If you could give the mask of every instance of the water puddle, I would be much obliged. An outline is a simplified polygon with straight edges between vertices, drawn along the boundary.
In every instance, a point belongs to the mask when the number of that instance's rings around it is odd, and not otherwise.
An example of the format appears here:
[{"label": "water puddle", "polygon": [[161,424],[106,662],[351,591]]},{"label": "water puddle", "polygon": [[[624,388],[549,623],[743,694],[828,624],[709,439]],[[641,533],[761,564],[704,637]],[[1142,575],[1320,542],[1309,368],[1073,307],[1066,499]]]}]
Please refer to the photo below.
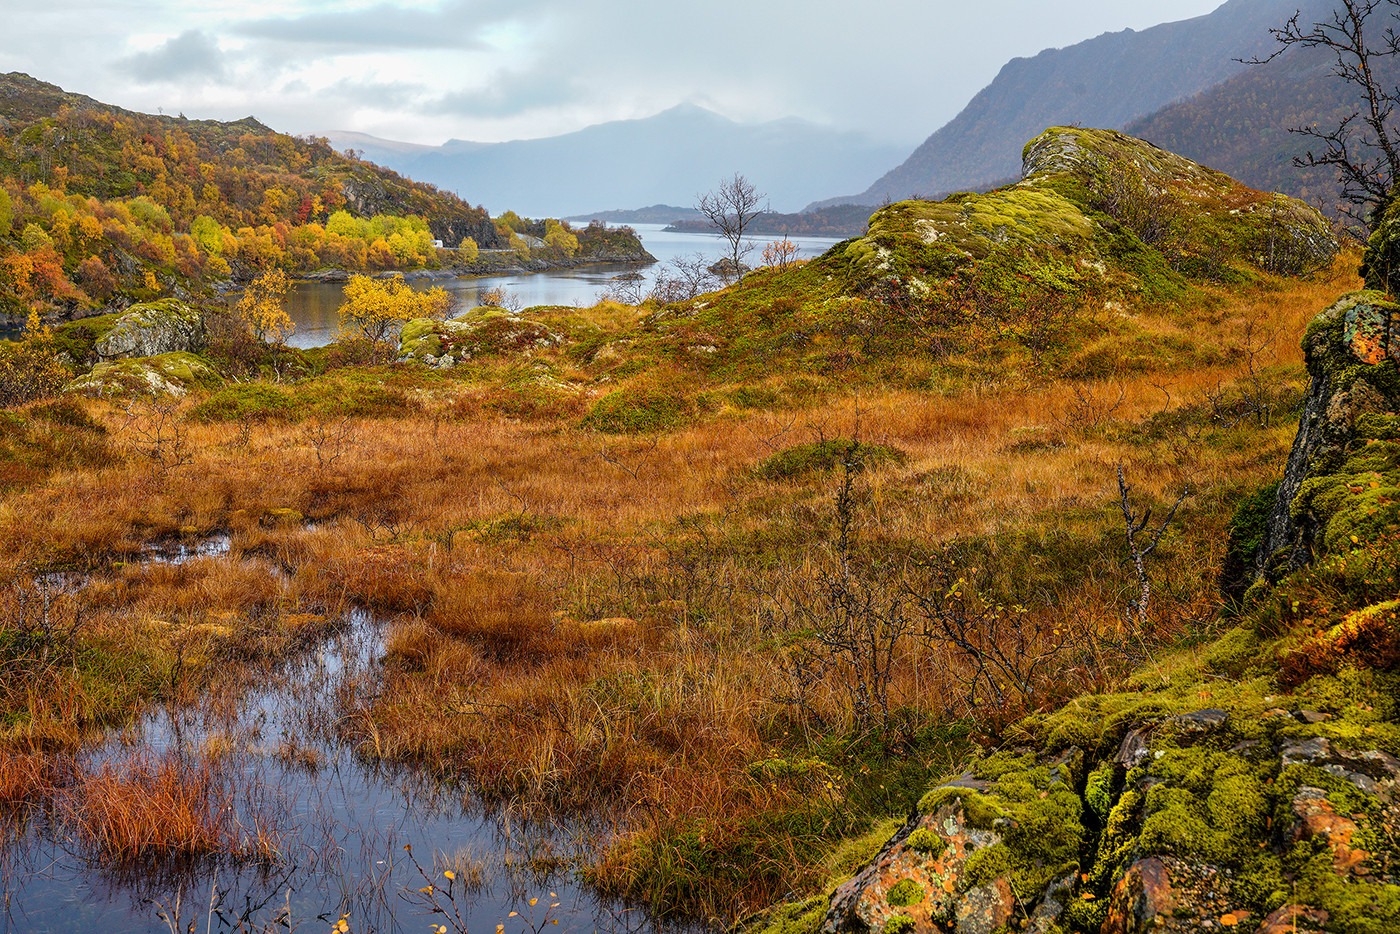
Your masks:
[{"label": "water puddle", "polygon": [[[358,610],[315,650],[272,665],[238,683],[218,684],[196,707],[156,710],[80,757],[78,768],[122,774],[143,763],[177,763],[207,770],[224,812],[220,817],[250,853],[270,846],[276,859],[207,858],[177,863],[95,861],[71,826],[43,807],[19,810],[0,820],[5,842],[0,867],[0,932],[138,934],[178,931],[247,931],[328,930],[344,916],[351,932],[423,931],[430,926],[491,934],[503,923],[508,934],[556,926],[561,931],[655,931],[658,927],[644,912],[597,898],[575,880],[567,862],[575,827],[512,820],[509,814],[487,813],[467,791],[440,785],[411,770],[389,768],[358,756],[339,739],[343,693],[373,689],[372,668],[382,650],[381,622]],[[228,554],[227,537],[150,556],[150,560],[178,561]],[[454,917],[431,914],[433,898]],[[450,901],[442,871],[454,870]]]}]

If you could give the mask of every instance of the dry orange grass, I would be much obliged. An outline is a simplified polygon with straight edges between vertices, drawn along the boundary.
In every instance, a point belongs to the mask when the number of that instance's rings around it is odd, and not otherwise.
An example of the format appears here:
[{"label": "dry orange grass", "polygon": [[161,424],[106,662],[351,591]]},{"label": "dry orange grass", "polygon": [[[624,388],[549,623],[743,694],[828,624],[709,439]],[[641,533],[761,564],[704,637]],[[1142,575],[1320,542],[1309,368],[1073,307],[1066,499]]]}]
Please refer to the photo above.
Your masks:
[{"label": "dry orange grass", "polygon": [[145,751],[120,762],[108,762],[81,770],[74,785],[58,801],[63,821],[87,848],[107,859],[201,855],[225,855],[261,859],[276,859],[282,836],[261,816],[246,823],[237,815],[231,782],[218,773],[210,758],[189,759],[175,754],[160,756]]},{"label": "dry orange grass", "polygon": [[[382,683],[346,698],[346,728],[365,751],[467,775],[489,794],[522,796],[540,806],[584,809],[608,802],[631,831],[719,813],[735,819],[800,805],[812,788],[755,781],[747,769],[818,726],[775,700],[792,689],[779,665],[789,633],[773,626],[770,610],[790,580],[809,580],[829,562],[836,478],[764,481],[751,468],[791,444],[840,436],[899,447],[909,459],[862,475],[856,514],[857,540],[895,550],[963,539],[1024,535],[1051,543],[1088,540],[1099,554],[1038,599],[1036,620],[1073,619],[1079,642],[1054,672],[1062,690],[1099,686],[1158,640],[1211,616],[1229,492],[1275,476],[1294,429],[1285,419],[1212,447],[1185,433],[1150,436],[1141,429],[1253,374],[1298,376],[1298,340],[1308,319],[1354,283],[1353,257],[1312,280],[1219,294],[1197,307],[1142,311],[1135,324],[1148,333],[1215,342],[1218,365],[1122,375],[1089,383],[987,379],[941,395],[878,386],[829,397],[799,411],[731,412],[658,437],[609,437],[548,420],[516,421],[476,414],[477,408],[427,398],[424,413],[389,419],[351,419],[333,460],[300,425],[187,425],[193,463],[165,473],[143,459],[62,475],[0,503],[0,554],[108,569],[88,593],[109,636],[132,639],[135,618],[186,627],[204,620],[229,624],[236,639],[269,619],[336,614],[352,602],[400,616],[387,641]],[[1122,463],[1138,504],[1172,502],[1188,483],[1193,493],[1155,568],[1156,632],[1124,629],[1115,467]],[[965,661],[911,648],[893,674],[892,697],[926,717],[966,715]],[[230,530],[234,561],[111,570],[109,563],[153,540]],[[144,782],[199,785],[200,774],[164,773],[154,761],[101,779],[129,803]],[[118,852],[132,849],[132,811],[99,820],[90,833]],[[811,698],[824,730],[852,727],[839,690],[832,686]],[[47,697],[32,722],[55,723],[80,714]],[[726,906],[734,910],[772,900],[757,891]],[[116,430],[124,413],[91,405]]]}]

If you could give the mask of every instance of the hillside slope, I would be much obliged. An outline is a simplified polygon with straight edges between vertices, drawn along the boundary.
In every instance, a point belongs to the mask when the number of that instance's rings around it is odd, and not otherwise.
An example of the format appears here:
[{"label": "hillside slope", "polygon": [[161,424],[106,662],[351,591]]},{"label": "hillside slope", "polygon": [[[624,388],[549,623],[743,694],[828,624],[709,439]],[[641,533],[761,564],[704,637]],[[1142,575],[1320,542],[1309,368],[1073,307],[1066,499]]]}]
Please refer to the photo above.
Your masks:
[{"label": "hillside slope", "polygon": [[[1283,0],[1230,0],[1211,14],[1142,30],[1106,34],[1063,49],[1048,49],[1032,58],[1015,58],[950,122],[935,132],[903,162],[860,193],[814,204],[847,203],[873,204],[953,191],[983,188],[1016,175],[1019,166],[1020,144],[1048,126],[1074,124],[1119,129],[1169,103],[1195,94],[1239,73],[1245,67],[1235,59],[1268,53],[1274,43],[1267,30],[1283,23],[1299,6]],[[1304,17],[1327,6],[1320,0],[1302,5]]]},{"label": "hillside slope", "polygon": [[[192,298],[212,284],[245,281],[273,266],[295,274],[451,267],[477,271],[484,265],[513,262],[570,265],[595,259],[650,261],[631,232],[583,228],[549,248],[531,248],[483,210],[434,187],[334,151],[326,140],[278,134],[251,117],[227,123],[133,113],[19,74],[0,75],[0,324],[24,322],[32,311],[50,319],[80,317],[95,310],[165,297]],[[502,246],[515,252],[477,253]]]},{"label": "hillside slope", "polygon": [[[1324,50],[1294,49],[1265,65],[1256,66],[1208,90],[1134,122],[1126,132],[1149,139],[1166,148],[1214,165],[1251,185],[1286,192],[1335,213],[1341,192],[1334,171],[1295,167],[1292,159],[1318,147],[1306,138],[1289,132],[1290,127],[1313,125],[1329,129],[1360,109],[1362,102],[1353,89],[1332,74],[1333,58]],[[1400,77],[1400,69],[1392,60],[1378,59],[1375,66],[1382,85],[1393,86]]]}]

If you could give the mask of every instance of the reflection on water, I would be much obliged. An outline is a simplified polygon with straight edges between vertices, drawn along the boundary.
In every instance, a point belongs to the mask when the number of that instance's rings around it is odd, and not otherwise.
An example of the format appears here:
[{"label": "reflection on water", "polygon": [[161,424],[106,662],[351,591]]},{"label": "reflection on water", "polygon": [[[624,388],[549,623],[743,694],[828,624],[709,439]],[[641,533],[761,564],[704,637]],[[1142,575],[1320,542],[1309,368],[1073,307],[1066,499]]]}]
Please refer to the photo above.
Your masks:
[{"label": "reflection on water", "polygon": [[[641,273],[649,284],[673,257],[689,257],[699,253],[712,263],[727,252],[727,242],[714,235],[665,232],[662,225],[634,224],[646,249],[659,259],[657,264],[602,264],[540,273],[415,282],[412,287],[425,290],[436,286],[446,289],[454,298],[453,316],[479,305],[482,292],[499,287],[519,301],[522,307],[547,304],[589,307],[612,286],[615,276],[631,272]],[[342,302],[342,285],[337,283],[296,283],[288,295],[286,309],[298,328],[288,343],[300,347],[320,346],[333,340],[340,323],[336,310]],[[838,241],[832,238],[790,238],[799,248],[798,259],[818,256]],[[748,260],[755,261],[763,246],[760,238]]]},{"label": "reflection on water", "polygon": [[[197,706],[162,708],[80,757],[80,766],[128,768],[141,760],[210,763],[235,825],[250,835],[260,823],[272,825],[279,837],[277,861],[220,859],[115,861],[95,858],[61,817],[63,806],[1,809],[0,932],[89,932],[147,934],[187,929],[203,931],[327,930],[343,915],[354,932],[422,931],[434,918],[424,913],[431,905],[419,890],[427,883],[418,865],[441,887],[443,869],[452,864],[462,881],[454,889],[456,911],[467,931],[521,933],[531,897],[560,902],[554,913],[561,931],[655,932],[659,928],[644,912],[598,898],[575,881],[567,864],[586,828],[563,820],[544,825],[512,819],[508,812],[489,812],[466,790],[358,755],[342,740],[346,703],[374,689],[373,667],[384,649],[381,621],[355,610],[316,650],[215,684]],[[226,540],[219,536],[202,545],[150,556],[165,562],[228,560]]]}]

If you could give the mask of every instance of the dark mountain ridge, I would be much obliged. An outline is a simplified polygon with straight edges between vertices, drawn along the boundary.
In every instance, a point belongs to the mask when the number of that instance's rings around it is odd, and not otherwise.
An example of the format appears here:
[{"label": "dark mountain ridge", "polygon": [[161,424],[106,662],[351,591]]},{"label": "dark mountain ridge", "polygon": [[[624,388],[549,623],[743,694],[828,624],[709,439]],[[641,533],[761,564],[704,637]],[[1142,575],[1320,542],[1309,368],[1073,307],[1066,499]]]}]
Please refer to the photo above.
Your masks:
[{"label": "dark mountain ridge", "polygon": [[[1300,7],[1296,0],[1230,0],[1210,14],[1141,30],[1108,33],[1063,49],[1047,49],[1032,58],[1015,58],[951,121],[931,135],[908,159],[859,194],[814,203],[809,208],[838,203],[873,204],[952,191],[975,189],[1018,173],[1022,142],[1051,125],[1075,124],[1119,129],[1162,108],[1228,80],[1248,67],[1238,60],[1267,54],[1276,47],[1267,29],[1280,25]],[[1322,0],[1302,4],[1303,21],[1331,7]]]}]

